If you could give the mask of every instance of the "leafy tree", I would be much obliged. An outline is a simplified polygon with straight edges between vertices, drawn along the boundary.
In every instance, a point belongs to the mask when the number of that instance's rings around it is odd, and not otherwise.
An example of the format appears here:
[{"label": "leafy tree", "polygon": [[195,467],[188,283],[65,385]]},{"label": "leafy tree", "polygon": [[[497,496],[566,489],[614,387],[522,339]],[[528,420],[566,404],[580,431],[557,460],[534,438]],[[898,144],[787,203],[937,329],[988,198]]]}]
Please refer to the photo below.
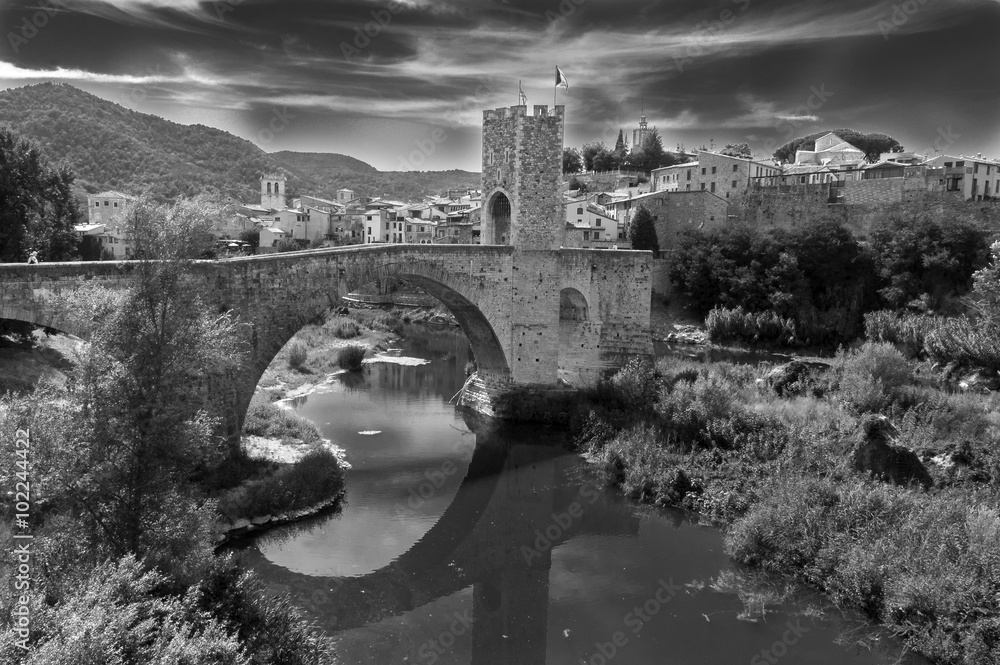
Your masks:
[{"label": "leafy tree", "polygon": [[77,239],[72,227],[79,222],[79,214],[71,190],[74,177],[68,170],[50,167],[35,145],[18,137],[10,129],[0,128],[0,262],[24,262],[32,251],[37,251],[41,261],[62,261],[74,258],[77,251]]},{"label": "leafy tree", "polygon": [[299,242],[291,238],[285,238],[277,242],[276,248],[278,253],[299,251],[302,247],[300,246]]},{"label": "leafy tree", "polygon": [[255,254],[260,242],[260,228],[254,228],[252,229],[247,229],[241,232],[239,237],[241,241],[248,243]]},{"label": "leafy tree", "polygon": [[593,171],[609,171],[617,169],[621,166],[621,160],[618,154],[603,147],[593,158]]},{"label": "leafy tree", "polygon": [[655,218],[644,206],[640,205],[636,211],[631,223],[630,232],[630,239],[634,250],[648,250],[652,251],[655,257],[659,255],[659,243],[655,225]]},{"label": "leafy tree", "polygon": [[646,136],[641,148],[630,153],[626,159],[626,163],[629,168],[648,172],[660,167],[674,164],[677,160],[674,155],[666,152],[663,147],[662,138],[654,126]]},{"label": "leafy tree", "polygon": [[749,143],[744,142],[737,144],[732,143],[726,145],[720,154],[749,159],[753,158],[752,150]]},{"label": "leafy tree", "polygon": [[574,148],[566,147],[563,151],[563,174],[571,174],[578,173],[581,171],[583,164],[580,153]]},{"label": "leafy tree", "polygon": [[583,167],[585,171],[591,171],[595,170],[594,165],[594,160],[597,155],[602,152],[606,153],[607,149],[603,142],[594,142],[596,143],[585,144],[581,150],[581,154],[583,162]]},{"label": "leafy tree", "polygon": [[949,216],[946,220],[923,207],[904,205],[893,208],[872,227],[871,240],[876,266],[882,285],[880,295],[890,307],[903,307],[922,296],[930,309],[940,309],[948,296],[967,292],[971,288],[974,271],[986,265],[989,255],[988,235],[981,226],[962,215]]}]

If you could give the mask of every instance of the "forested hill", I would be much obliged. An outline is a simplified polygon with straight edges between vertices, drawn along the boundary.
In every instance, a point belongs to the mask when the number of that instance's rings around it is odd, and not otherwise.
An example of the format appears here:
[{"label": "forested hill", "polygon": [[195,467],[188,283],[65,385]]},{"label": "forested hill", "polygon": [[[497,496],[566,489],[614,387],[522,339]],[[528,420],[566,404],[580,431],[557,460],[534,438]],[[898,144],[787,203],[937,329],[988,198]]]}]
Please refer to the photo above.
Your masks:
[{"label": "forested hill", "polygon": [[253,143],[221,130],[201,125],[181,125],[153,115],[136,112],[66,84],[47,83],[0,91],[0,123],[36,143],[49,160],[66,164],[77,176],[77,186],[90,193],[112,189],[133,193],[147,192],[161,200],[204,193],[249,202],[257,199],[260,174],[282,170],[288,177],[288,192],[292,195],[306,193],[331,198],[339,188],[348,187],[363,195],[408,198],[443,190],[478,186],[480,175],[462,171],[415,173],[382,173],[363,161],[343,155],[324,153],[266,153]]}]

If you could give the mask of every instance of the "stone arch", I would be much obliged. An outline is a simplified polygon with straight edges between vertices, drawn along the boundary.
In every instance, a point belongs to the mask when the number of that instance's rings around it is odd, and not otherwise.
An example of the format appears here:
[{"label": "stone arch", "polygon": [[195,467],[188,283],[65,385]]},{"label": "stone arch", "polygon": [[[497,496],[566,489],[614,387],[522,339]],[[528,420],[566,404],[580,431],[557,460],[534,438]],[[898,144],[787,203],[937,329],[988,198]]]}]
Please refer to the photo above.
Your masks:
[{"label": "stone arch", "polygon": [[557,375],[563,382],[576,386],[593,383],[592,357],[594,348],[599,345],[600,323],[592,320],[592,316],[586,296],[578,288],[566,287],[560,290],[559,321],[559,351]]},{"label": "stone arch", "polygon": [[489,200],[488,208],[492,231],[492,237],[487,238],[489,244],[502,245],[510,244],[511,235],[512,204],[508,195],[502,191],[496,191]]},{"label": "stone arch", "polygon": [[560,296],[560,321],[571,321],[576,322],[589,320],[589,307],[585,296],[578,290],[571,287],[561,289]]},{"label": "stone arch", "polygon": [[272,194],[272,184],[271,182],[267,182],[267,194],[270,195]]},{"label": "stone arch", "polygon": [[432,261],[413,260],[391,261],[380,252],[368,260],[347,262],[339,265],[340,279],[328,286],[320,297],[307,298],[283,307],[281,312],[270,312],[267,318],[251,316],[257,327],[253,332],[257,340],[239,386],[236,406],[236,416],[241,427],[254,392],[261,377],[274,358],[294,335],[306,325],[324,314],[337,300],[338,296],[349,293],[361,285],[393,278],[408,281],[439,300],[455,317],[469,340],[480,376],[502,383],[510,380],[511,372],[505,349],[490,319],[477,303],[476,293],[482,285],[453,275]]}]

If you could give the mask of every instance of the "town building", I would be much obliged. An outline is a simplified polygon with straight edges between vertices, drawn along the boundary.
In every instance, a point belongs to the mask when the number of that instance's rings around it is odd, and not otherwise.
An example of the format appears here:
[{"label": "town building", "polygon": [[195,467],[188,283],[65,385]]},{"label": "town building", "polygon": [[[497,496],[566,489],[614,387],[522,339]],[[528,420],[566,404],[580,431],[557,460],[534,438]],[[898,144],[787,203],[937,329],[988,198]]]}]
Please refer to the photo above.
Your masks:
[{"label": "town building", "polygon": [[99,194],[88,195],[88,224],[95,224],[116,225],[120,220],[128,204],[137,198],[115,191],[107,191]]},{"label": "town building", "polygon": [[285,190],[286,180],[285,176],[280,174],[263,174],[260,180],[260,207],[269,210],[284,210],[287,206]]}]

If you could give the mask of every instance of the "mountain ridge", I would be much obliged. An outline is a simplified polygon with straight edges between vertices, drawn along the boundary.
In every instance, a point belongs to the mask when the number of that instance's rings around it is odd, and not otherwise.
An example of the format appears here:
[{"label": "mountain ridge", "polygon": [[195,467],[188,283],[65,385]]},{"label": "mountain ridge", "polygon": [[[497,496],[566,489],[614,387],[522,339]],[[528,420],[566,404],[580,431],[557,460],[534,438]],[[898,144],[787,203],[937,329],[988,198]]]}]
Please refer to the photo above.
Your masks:
[{"label": "mountain ridge", "polygon": [[61,163],[74,171],[79,195],[112,189],[166,200],[203,193],[250,203],[259,197],[258,183],[262,174],[280,171],[288,177],[288,195],[308,194],[332,198],[337,189],[348,188],[361,195],[409,199],[449,189],[465,189],[479,186],[480,175],[466,171],[416,172],[383,172],[355,157],[334,153],[281,151],[268,154],[258,146],[227,131],[201,124],[185,125],[125,107],[65,83],[42,83],[0,91],[0,123],[35,143],[51,163]]}]

